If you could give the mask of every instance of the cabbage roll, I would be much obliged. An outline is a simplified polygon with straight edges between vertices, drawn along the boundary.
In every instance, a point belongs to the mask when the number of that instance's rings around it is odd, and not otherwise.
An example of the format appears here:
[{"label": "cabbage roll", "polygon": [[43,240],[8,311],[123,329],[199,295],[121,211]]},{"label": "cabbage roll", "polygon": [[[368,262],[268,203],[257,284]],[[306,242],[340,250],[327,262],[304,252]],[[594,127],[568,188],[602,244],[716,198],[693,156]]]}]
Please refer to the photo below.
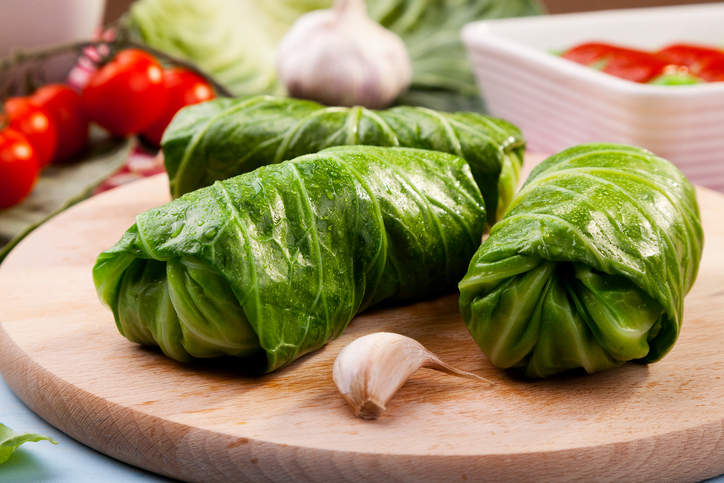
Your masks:
[{"label": "cabbage roll", "polygon": [[442,151],[464,158],[470,165],[473,176],[483,194],[491,225],[502,214],[513,196],[518,183],[525,145],[520,130],[505,121],[473,113],[445,113],[423,108],[404,106],[378,111],[362,108],[326,107],[311,101],[263,96],[233,99],[221,98],[185,108],[179,112],[165,132],[162,143],[165,165],[169,174],[171,194],[174,198],[212,183],[254,170],[259,167],[317,152],[330,146],[351,145],[398,146]]},{"label": "cabbage roll", "polygon": [[620,366],[627,361],[653,363],[669,353],[681,330],[684,298],[696,277],[704,241],[694,188],[673,164],[641,148],[613,144],[590,144],[571,148],[547,159],[533,171],[507,212],[475,254],[460,285],[460,309],[468,329],[481,349],[498,368],[518,368],[531,378],[545,377],[579,367],[590,373]]},{"label": "cabbage roll", "polygon": [[256,170],[193,192],[141,215],[118,243],[100,255],[92,273],[100,299],[113,311],[118,330],[130,341],[160,348],[168,356],[179,361],[225,356],[243,357],[251,371],[272,372],[340,335],[355,314],[382,301],[411,302],[454,291],[482,237],[486,214],[483,200],[466,161],[449,154],[417,149],[346,146],[336,147]]}]

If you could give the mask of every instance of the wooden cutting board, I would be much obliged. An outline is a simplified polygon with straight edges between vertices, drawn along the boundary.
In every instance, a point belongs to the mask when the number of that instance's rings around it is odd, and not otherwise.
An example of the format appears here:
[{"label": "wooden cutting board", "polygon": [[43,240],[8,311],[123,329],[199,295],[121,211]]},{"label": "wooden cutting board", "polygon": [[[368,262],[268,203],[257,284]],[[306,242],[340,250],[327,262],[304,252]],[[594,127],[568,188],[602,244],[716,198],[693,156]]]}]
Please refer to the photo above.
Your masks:
[{"label": "wooden cutting board", "polygon": [[[679,342],[663,361],[649,366],[633,364],[591,376],[578,374],[531,382],[493,367],[473,342],[457,312],[457,294],[405,307],[369,311],[357,317],[337,341],[265,378],[244,376],[229,359],[185,366],[127,341],[117,332],[111,314],[97,301],[90,272],[97,254],[115,242],[133,222],[135,214],[167,201],[166,178],[158,176],[102,194],[61,214],[27,237],[0,267],[0,371],[15,393],[44,419],[81,442],[115,458],[172,477],[198,482],[231,481],[406,481],[696,481],[724,473],[724,195],[703,189],[698,191],[707,243],[698,279],[686,302],[685,321]],[[331,373],[334,357],[350,341],[376,331],[398,332],[417,339],[447,362],[495,381],[493,389],[423,369],[404,386],[378,421],[356,419],[334,388]]]}]

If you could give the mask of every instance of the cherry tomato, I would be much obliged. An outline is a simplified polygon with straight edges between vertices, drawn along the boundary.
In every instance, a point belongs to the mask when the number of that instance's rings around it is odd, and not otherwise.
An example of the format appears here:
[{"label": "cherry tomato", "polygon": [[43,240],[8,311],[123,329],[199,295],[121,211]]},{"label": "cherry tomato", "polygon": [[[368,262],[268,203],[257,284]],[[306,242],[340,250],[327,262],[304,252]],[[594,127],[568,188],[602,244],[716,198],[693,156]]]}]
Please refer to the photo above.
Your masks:
[{"label": "cherry tomato", "polygon": [[163,114],[150,126],[140,133],[150,142],[156,146],[160,145],[163,133],[175,114],[183,107],[212,99],[216,96],[212,87],[204,78],[189,70],[182,68],[174,67],[164,71],[164,85],[168,93],[168,99]]},{"label": "cherry tomato", "polygon": [[58,136],[57,150],[53,162],[61,163],[69,161],[78,156],[86,146],[88,138],[89,121],[83,108],[80,96],[71,88],[62,84],[49,84],[40,88],[30,97],[31,101],[48,112],[56,125]]},{"label": "cherry tomato", "polygon": [[0,208],[6,208],[19,202],[30,193],[39,175],[40,166],[35,149],[26,136],[12,127],[0,130]]},{"label": "cherry tomato", "polygon": [[15,97],[5,100],[4,107],[9,126],[23,133],[34,147],[41,169],[49,164],[55,155],[58,134],[55,124],[50,115],[46,110],[36,105],[28,97]]},{"label": "cherry tomato", "polygon": [[167,94],[163,84],[163,70],[159,63],[151,54],[139,49],[127,49],[119,52],[112,60],[97,71],[83,89],[82,98],[84,108],[89,117],[114,135],[119,137],[139,132],[155,121],[163,112],[166,104]]}]

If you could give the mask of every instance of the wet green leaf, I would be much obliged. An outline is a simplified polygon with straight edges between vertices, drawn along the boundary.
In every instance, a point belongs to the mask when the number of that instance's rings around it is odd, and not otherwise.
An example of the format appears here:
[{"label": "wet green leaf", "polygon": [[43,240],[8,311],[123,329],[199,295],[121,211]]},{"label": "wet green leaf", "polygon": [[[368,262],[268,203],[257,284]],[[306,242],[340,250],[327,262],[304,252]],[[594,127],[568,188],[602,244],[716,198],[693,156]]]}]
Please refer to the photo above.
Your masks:
[{"label": "wet green leaf", "polygon": [[160,346],[165,354],[180,361],[227,355],[243,357],[248,366],[267,372],[281,367],[337,337],[357,313],[381,301],[409,302],[434,297],[454,291],[480,241],[486,217],[483,201],[465,160],[449,154],[419,149],[343,145],[262,168],[187,194],[166,205],[137,216],[137,222],[116,245],[100,255],[93,273],[99,297],[112,309],[120,332],[135,343]]},{"label": "wet green leaf", "polygon": [[467,162],[484,198],[491,224],[505,210],[516,189],[525,145],[522,134],[518,128],[503,120],[468,112],[444,113],[422,108],[401,106],[385,110],[371,110],[360,107],[347,108],[323,106],[314,102],[265,96],[251,96],[237,99],[219,99],[183,109],[174,119],[164,135],[162,144],[166,169],[169,174],[172,196],[176,197],[217,181],[251,171],[262,166],[317,152],[330,146],[351,145],[396,146],[429,149],[462,156]]},{"label": "wet green leaf", "polygon": [[580,367],[591,373],[619,366],[630,360],[648,363],[658,361],[673,347],[682,325],[684,297],[695,281],[704,242],[694,188],[673,164],[641,148],[610,144],[590,144],[567,149],[538,165],[514,199],[508,211],[472,259],[468,272],[460,283],[460,306],[466,325],[483,352],[500,368],[518,367],[530,377],[543,377]]}]

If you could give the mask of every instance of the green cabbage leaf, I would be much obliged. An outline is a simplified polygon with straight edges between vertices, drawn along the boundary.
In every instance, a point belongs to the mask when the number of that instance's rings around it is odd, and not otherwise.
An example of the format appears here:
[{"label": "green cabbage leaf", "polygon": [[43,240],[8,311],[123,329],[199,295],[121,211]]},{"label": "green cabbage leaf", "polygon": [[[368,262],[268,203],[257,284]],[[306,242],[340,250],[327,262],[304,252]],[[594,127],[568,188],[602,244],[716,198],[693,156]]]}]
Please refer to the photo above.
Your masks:
[{"label": "green cabbage leaf", "polygon": [[543,5],[535,0],[367,0],[368,10],[370,17],[397,34],[403,39],[408,49],[413,67],[412,89],[438,89],[454,91],[467,96],[478,96],[478,91],[473,73],[460,37],[462,27],[468,23],[480,20],[539,15],[545,12]]},{"label": "green cabbage leaf", "polygon": [[[292,24],[303,14],[316,9],[331,7],[333,0],[139,0],[131,7],[126,23],[133,36],[151,46],[194,63],[200,68],[214,77],[236,95],[282,93],[275,72],[276,46]],[[406,44],[413,64],[412,95],[405,98],[410,101],[428,103],[427,97],[413,94],[430,90],[449,90],[474,99],[478,97],[474,76],[460,38],[460,30],[466,23],[478,20],[543,14],[542,4],[536,0],[366,0],[370,17],[399,35]]]},{"label": "green cabbage leaf", "polygon": [[17,448],[23,444],[29,442],[37,442],[46,440],[55,445],[59,444],[52,438],[35,433],[18,433],[0,423],[0,464],[6,462]]},{"label": "green cabbage leaf", "polygon": [[442,113],[424,108],[404,106],[378,111],[361,108],[326,107],[310,101],[262,96],[251,96],[237,99],[222,98],[185,108],[179,112],[165,132],[162,143],[165,165],[169,175],[171,192],[174,197],[266,165],[317,152],[330,146],[353,145],[399,146],[442,151],[462,157],[468,162],[485,201],[491,223],[501,215],[514,195],[518,182],[525,144],[520,129],[504,121],[473,113]]},{"label": "green cabbage leaf", "polygon": [[684,298],[696,278],[704,240],[694,188],[673,164],[640,148],[609,144],[590,144],[568,149],[550,158],[536,168],[512,202],[508,212],[492,230],[471,261],[468,272],[460,283],[460,308],[467,327],[483,352],[499,368],[519,368],[529,377],[543,377],[580,367],[591,373],[620,366],[627,361],[654,362],[665,356],[677,340],[682,322]]},{"label": "green cabbage leaf", "polygon": [[[280,39],[278,23],[271,17],[264,15],[263,7],[268,1],[238,0],[144,0],[133,3],[129,10],[126,23],[133,37],[170,55],[193,62],[199,68],[210,75],[232,92],[238,95],[242,94],[283,92],[278,83],[274,64],[276,45]],[[287,28],[285,23],[282,32]]]},{"label": "green cabbage leaf", "polygon": [[381,301],[408,302],[433,297],[453,291],[480,243],[485,219],[484,203],[465,160],[445,153],[413,149],[344,145],[259,169],[193,192],[141,215],[118,243],[100,255],[92,273],[100,299],[113,311],[119,331],[129,340],[144,345],[159,346],[166,355],[180,361],[228,355],[241,357],[252,371],[272,372],[338,336],[357,313]]}]

